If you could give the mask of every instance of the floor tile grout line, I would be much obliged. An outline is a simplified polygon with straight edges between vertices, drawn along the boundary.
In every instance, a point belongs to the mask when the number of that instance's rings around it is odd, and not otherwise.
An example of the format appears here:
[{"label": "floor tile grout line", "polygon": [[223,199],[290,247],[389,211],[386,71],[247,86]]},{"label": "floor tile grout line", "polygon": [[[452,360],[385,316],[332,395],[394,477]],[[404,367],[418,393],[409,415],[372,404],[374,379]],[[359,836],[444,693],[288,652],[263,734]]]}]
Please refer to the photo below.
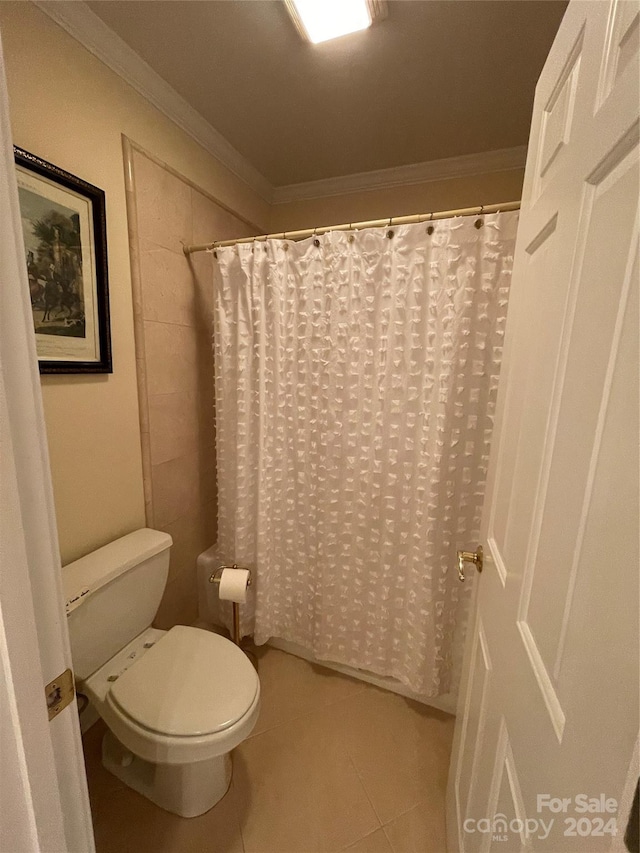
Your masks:
[{"label": "floor tile grout line", "polygon": [[[346,847],[341,849],[340,853],[346,853],[350,850],[356,845],[369,838],[373,835],[384,828],[381,826],[366,834],[356,841],[351,843]],[[388,843],[391,844],[387,837],[385,832],[385,838],[387,838]]]},{"label": "floor tile grout line", "polygon": [[312,708],[297,716],[284,720],[256,733],[252,733],[248,736],[247,740],[253,739],[276,729],[283,725],[290,723],[297,722],[319,711],[349,700],[361,694],[367,688],[365,687],[350,695],[324,704],[318,707]]},{"label": "floor tile grout line", "polygon": [[[249,736],[248,740],[256,738],[263,734],[273,731],[288,723],[298,722],[306,718],[319,711],[332,707],[339,704],[351,701],[367,690],[369,685],[363,682],[360,689],[345,697],[328,702],[323,705],[304,712],[300,715],[276,724],[254,735]],[[345,748],[350,761],[356,773],[375,816],[379,823],[379,828],[384,828],[392,823],[397,819],[407,814],[414,809],[418,807],[419,803],[414,803],[402,811],[385,821],[381,818],[372,801],[364,781],[361,775],[350,751],[347,743]],[[384,833],[391,845],[391,843],[386,832]]]},{"label": "floor tile grout line", "polygon": [[233,767],[233,755],[231,755],[232,767],[232,775],[228,790],[224,796],[231,794],[231,804],[236,821],[236,825],[238,830],[242,849],[242,853],[246,853],[244,837],[242,830],[242,823],[240,817],[235,791],[231,790],[234,788]]},{"label": "floor tile grout line", "polygon": [[[383,830],[398,819],[406,815],[414,809],[419,808],[420,802],[414,803],[387,820],[383,820],[380,816],[370,796],[365,783],[360,773],[350,750],[347,742],[345,746],[348,756],[361,783],[366,795],[375,814]],[[392,843],[387,833],[385,832],[389,844],[393,847]]]},{"label": "floor tile grout line", "polygon": [[348,741],[345,744],[345,748],[350,761],[360,782],[373,811],[380,825],[379,829],[384,827],[383,822],[373,802],[351,752]]},{"label": "floor tile grout line", "polygon": [[380,825],[376,829],[383,828],[383,823],[373,802],[356,764],[350,751],[347,743],[345,747],[349,760],[359,780],[366,797],[379,824]]},{"label": "floor tile grout line", "polygon": [[383,828],[390,826],[393,823],[400,818],[405,816],[415,809],[417,809],[420,805],[420,801],[412,805],[405,810],[400,812],[389,819],[383,822],[382,827]]},{"label": "floor tile grout line", "polygon": [[375,829],[356,840],[353,844],[359,843],[362,840],[382,828],[382,823],[365,786],[351,755],[347,748],[347,756],[352,767],[359,781],[366,798],[379,825]]},{"label": "floor tile grout line", "polygon": [[[255,735],[250,735],[246,740],[252,740],[277,729],[285,725],[294,723],[305,719],[312,715],[325,710],[336,705],[348,702],[366,691],[367,685],[363,684],[362,688],[347,696],[324,704],[308,711],[297,717],[281,722],[270,728],[260,732]],[[353,846],[369,836],[383,828],[382,821],[370,797],[362,778],[345,743],[345,751],[350,764],[360,784],[366,799],[378,824],[372,831],[367,833],[354,841],[348,846]],[[240,832],[243,844],[244,846],[244,836],[242,832],[242,828],[240,825]],[[341,851],[347,851],[349,848],[341,848]]]},{"label": "floor tile grout line", "polygon": [[389,845],[392,851],[392,853],[396,853],[396,849],[386,829],[390,824],[391,823],[387,823],[382,826],[382,830]]},{"label": "floor tile grout line", "polygon": [[[246,740],[253,740],[259,737],[285,725],[300,721],[314,714],[341,703],[347,702],[357,696],[361,695],[366,689],[367,685],[363,684],[362,688],[356,691],[351,695],[326,703],[320,707],[316,707],[294,718],[283,721],[270,728],[249,736]],[[347,748],[346,750],[348,759],[361,785],[362,789],[375,817],[378,822],[378,826],[371,832],[352,843],[354,844],[376,831],[383,828],[381,820],[371,800],[361,777],[351,755]],[[246,853],[242,825],[237,810],[236,804],[234,799],[233,806],[240,832],[241,841],[243,846],[243,853]],[[233,786],[233,778],[231,784]]]},{"label": "floor tile grout line", "polygon": [[[383,823],[381,827],[389,844],[392,849],[393,853],[398,853],[387,830],[391,827],[391,825],[401,818],[406,816],[411,812],[420,807],[420,801],[406,810],[399,813],[392,818]],[[446,851],[442,852],[446,853]]]}]

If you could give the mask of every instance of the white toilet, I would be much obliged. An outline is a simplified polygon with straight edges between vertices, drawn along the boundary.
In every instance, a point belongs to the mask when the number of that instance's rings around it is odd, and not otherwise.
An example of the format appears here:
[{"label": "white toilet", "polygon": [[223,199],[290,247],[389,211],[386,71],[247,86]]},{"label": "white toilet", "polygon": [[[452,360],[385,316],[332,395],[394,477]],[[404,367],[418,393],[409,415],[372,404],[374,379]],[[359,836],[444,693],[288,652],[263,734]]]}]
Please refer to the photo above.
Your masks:
[{"label": "white toilet", "polygon": [[207,812],[227,791],[231,778],[231,751],[251,733],[259,713],[260,689],[257,673],[245,654],[228,639],[201,629],[179,625],[167,631],[150,628],[167,582],[171,536],[154,530],[142,529],[113,542],[65,567],[63,573],[74,670],[80,691],[88,696],[109,729],[103,741],[103,765],[122,781],[164,809],[189,818]]}]

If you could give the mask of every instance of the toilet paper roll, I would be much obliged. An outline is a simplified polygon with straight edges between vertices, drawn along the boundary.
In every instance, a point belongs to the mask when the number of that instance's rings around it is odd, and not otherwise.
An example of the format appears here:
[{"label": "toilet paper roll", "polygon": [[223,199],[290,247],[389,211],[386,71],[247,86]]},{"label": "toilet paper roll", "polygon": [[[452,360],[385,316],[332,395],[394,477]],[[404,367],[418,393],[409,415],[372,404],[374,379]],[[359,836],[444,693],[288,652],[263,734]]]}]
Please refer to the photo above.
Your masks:
[{"label": "toilet paper roll", "polygon": [[222,570],[219,586],[219,599],[242,603],[246,603],[247,589],[249,577],[249,571],[245,569],[237,569],[230,568]]}]

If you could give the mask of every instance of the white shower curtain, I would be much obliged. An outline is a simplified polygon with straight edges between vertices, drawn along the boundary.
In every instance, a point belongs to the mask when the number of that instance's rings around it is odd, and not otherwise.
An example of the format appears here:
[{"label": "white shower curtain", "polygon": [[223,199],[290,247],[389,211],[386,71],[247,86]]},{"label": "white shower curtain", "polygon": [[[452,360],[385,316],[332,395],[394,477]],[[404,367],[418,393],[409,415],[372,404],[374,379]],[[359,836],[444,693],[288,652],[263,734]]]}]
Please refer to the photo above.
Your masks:
[{"label": "white shower curtain", "polygon": [[252,567],[256,578],[249,606],[243,609],[243,631],[262,643],[275,636],[301,645],[315,656],[395,678],[425,698],[455,692],[455,663],[470,585],[458,583],[455,549],[477,545],[500,363],[518,213],[503,213],[355,232],[332,232],[300,242],[273,240],[218,249],[215,279],[215,348],[220,559]]}]

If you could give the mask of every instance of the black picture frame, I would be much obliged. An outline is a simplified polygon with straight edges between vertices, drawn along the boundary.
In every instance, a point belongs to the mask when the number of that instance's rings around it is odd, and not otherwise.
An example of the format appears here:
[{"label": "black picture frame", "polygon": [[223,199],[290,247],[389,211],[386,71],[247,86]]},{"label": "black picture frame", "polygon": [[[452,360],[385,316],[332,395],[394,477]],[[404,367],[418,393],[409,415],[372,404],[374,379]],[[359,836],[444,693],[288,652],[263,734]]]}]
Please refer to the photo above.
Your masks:
[{"label": "black picture frame", "polygon": [[21,148],[14,147],[25,248],[40,374],[93,374],[113,372],[111,347],[108,280],[105,193],[101,189]]}]

